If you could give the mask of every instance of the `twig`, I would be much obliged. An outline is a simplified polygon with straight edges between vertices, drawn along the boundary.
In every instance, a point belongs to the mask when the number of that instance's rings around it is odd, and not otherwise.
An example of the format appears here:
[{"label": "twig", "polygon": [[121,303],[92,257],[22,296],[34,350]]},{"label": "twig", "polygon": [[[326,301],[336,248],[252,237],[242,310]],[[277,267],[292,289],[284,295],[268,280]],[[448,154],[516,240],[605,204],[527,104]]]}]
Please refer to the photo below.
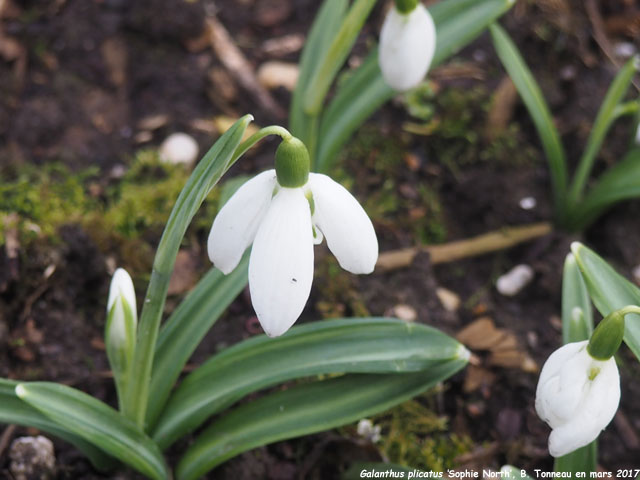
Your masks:
[{"label": "twig", "polygon": [[286,114],[282,107],[278,104],[268,91],[258,82],[253,68],[239,48],[236,45],[228,32],[222,24],[215,16],[211,16],[206,19],[211,46],[221,62],[230,73],[250,95],[252,95],[264,110],[269,111],[279,118],[285,118]]},{"label": "twig", "polygon": [[[587,0],[585,3],[586,12],[594,30],[593,36],[596,42],[605,55],[614,66],[618,69],[622,67],[613,54],[613,49],[609,40],[605,32],[605,25],[595,0]],[[632,83],[636,89],[640,91],[640,84],[636,81],[632,79]]]},{"label": "twig", "polygon": [[391,270],[409,266],[418,252],[426,252],[430,254],[432,264],[448,263],[465,258],[472,257],[509,248],[521,243],[546,235],[552,231],[552,226],[548,221],[524,226],[507,227],[497,231],[491,232],[469,239],[457,241],[441,245],[420,246],[391,251],[380,254],[376,267],[382,270]]},{"label": "twig", "polygon": [[14,434],[17,426],[12,424],[7,426],[0,437],[0,460],[2,457],[3,453],[9,444],[10,441]]}]

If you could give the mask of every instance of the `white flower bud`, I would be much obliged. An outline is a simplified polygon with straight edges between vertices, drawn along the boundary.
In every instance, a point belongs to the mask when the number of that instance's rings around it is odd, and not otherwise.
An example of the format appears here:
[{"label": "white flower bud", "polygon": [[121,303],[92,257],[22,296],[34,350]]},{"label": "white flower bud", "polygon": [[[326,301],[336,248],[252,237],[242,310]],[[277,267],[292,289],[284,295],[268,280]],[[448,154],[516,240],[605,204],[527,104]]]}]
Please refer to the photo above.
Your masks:
[{"label": "white flower bud", "polygon": [[385,81],[394,89],[400,91],[405,91],[415,87],[423,80],[431,64],[435,50],[436,42],[436,32],[433,20],[428,11],[422,4],[418,4],[410,13],[401,13],[395,6],[391,8],[386,17],[380,33],[379,64]]},{"label": "white flower bud", "polygon": [[565,455],[592,442],[610,422],[616,413],[620,398],[620,382],[618,370],[614,358],[603,361],[597,360],[590,356],[587,350],[588,341],[565,344],[548,358],[541,371],[536,393],[535,407],[539,417],[551,426],[552,430],[549,440],[549,451],[552,456],[557,457]]},{"label": "white flower bud", "polygon": [[124,371],[133,353],[137,323],[136,297],[132,280],[128,273],[119,267],[114,274],[111,282],[107,306],[107,322],[105,330],[105,342],[110,362],[114,371]]}]

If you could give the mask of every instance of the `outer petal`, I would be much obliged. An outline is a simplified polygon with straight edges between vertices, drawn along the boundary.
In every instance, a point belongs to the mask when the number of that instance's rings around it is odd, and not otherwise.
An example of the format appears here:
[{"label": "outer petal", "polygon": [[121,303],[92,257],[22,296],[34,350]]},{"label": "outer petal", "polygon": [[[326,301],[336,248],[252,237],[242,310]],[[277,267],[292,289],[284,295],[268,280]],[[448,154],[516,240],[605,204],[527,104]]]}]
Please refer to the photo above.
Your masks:
[{"label": "outer petal", "polygon": [[342,268],[356,274],[371,273],[374,269],[378,254],[378,243],[372,223],[364,210],[353,196],[342,186],[325,175],[311,173],[309,182],[315,206],[313,221],[325,236],[330,249],[337,259]]},{"label": "outer petal", "polygon": [[241,186],[222,208],[217,215],[213,223],[208,239],[208,252],[210,260],[226,275],[235,269],[247,247],[252,243],[262,220],[268,209],[276,182],[276,171],[272,169],[264,172],[251,179]]},{"label": "outer petal", "polygon": [[109,312],[119,296],[122,296],[132,310],[134,317],[137,317],[137,311],[135,291],[132,280],[127,271],[119,267],[114,273],[110,286],[107,305],[107,312]]},{"label": "outer petal", "polygon": [[249,262],[249,283],[252,302],[260,323],[267,334],[273,337],[281,335],[291,327],[303,310],[310,293],[314,269],[313,238],[310,207],[302,189],[281,188],[272,201],[269,209],[256,235]]},{"label": "outer petal", "polygon": [[556,457],[565,455],[595,440],[603,429],[611,422],[618,408],[620,397],[620,385],[618,369],[613,358],[603,363],[600,373],[590,384],[590,388],[580,406],[576,408],[575,415],[571,420],[554,429],[549,438],[549,451],[552,456]]},{"label": "outer petal", "polygon": [[560,374],[562,369],[570,359],[576,356],[580,351],[586,347],[587,341],[566,344],[552,353],[543,366],[538,383],[536,393],[535,407],[539,417],[549,424],[553,428],[567,421],[567,419],[559,416],[557,412],[558,402],[558,396],[563,386],[560,381]]},{"label": "outer petal", "polygon": [[422,81],[428,70],[434,55],[436,42],[436,32],[434,23],[430,14],[422,4],[418,4],[414,10],[407,14],[400,14],[394,6],[389,10],[382,27],[380,35],[379,62],[383,76],[387,83],[396,90],[403,91],[415,87]]}]

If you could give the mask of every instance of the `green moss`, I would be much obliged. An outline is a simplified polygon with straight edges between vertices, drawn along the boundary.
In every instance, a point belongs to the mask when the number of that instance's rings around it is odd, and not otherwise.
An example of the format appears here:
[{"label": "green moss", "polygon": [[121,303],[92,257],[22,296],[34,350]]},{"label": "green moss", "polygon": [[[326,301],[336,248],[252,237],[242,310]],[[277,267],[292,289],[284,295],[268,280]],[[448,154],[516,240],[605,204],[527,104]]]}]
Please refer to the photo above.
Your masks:
[{"label": "green moss", "polygon": [[392,225],[400,231],[409,231],[420,243],[439,243],[446,239],[445,217],[437,191],[438,184],[429,184],[417,177],[420,173],[413,172],[407,165],[407,145],[402,139],[381,134],[380,129],[374,126],[364,126],[343,154],[340,170],[335,173],[335,178],[353,192],[360,200],[371,219],[379,225]]},{"label": "green moss", "polygon": [[429,137],[427,146],[440,163],[446,166],[455,174],[468,165],[480,163],[488,163],[508,166],[532,164],[536,161],[536,154],[531,145],[526,144],[519,126],[514,123],[509,124],[505,129],[492,139],[484,135],[491,98],[490,92],[483,86],[476,86],[469,88],[446,88],[436,94],[428,84],[424,84],[405,96],[404,100],[407,111],[418,122],[407,122],[404,127],[408,132]]},{"label": "green moss", "polygon": [[423,403],[431,399],[427,396],[423,396],[401,404],[389,412],[374,419],[374,423],[382,427],[381,441],[378,446],[390,462],[424,470],[442,471],[455,467],[455,458],[465,453],[470,452],[473,447],[473,441],[466,435],[459,435],[448,432],[448,421],[446,417],[439,416]]},{"label": "green moss", "polygon": [[[38,237],[54,243],[58,241],[57,231],[62,224],[77,223],[84,227],[98,246],[104,250],[115,248],[124,254],[131,253],[131,264],[140,266],[144,271],[154,256],[149,243],[150,238],[155,242],[162,231],[177,198],[191,173],[180,165],[168,165],[160,162],[155,151],[143,149],[132,159],[130,167],[122,179],[113,183],[99,175],[96,168],[77,173],[59,164],[50,164],[40,168],[24,167],[16,172],[3,172],[0,184],[0,227],[6,224],[16,223],[20,243],[25,246]],[[191,227],[195,232],[209,229],[216,212],[219,194],[215,188],[194,219]],[[0,228],[0,244],[4,242],[4,228]]]}]

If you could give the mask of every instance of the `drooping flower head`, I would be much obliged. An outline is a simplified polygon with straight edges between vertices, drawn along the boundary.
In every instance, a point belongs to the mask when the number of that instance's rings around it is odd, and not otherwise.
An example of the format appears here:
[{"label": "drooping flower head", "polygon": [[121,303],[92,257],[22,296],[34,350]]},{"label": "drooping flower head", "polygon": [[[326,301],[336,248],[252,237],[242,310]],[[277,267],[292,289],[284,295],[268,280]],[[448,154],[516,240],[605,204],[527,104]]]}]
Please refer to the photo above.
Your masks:
[{"label": "drooping flower head", "polygon": [[546,360],[541,372],[536,393],[535,407],[539,417],[549,424],[552,429],[548,444],[550,454],[555,457],[563,456],[592,442],[612,420],[618,408],[620,397],[620,379],[618,369],[613,356],[620,346],[624,332],[624,315],[615,312],[601,321],[590,339],[580,342],[568,343],[557,350]]},{"label": "drooping flower head", "polygon": [[325,236],[328,246],[344,269],[357,274],[369,273],[373,271],[378,255],[378,243],[371,221],[357,201],[346,189],[325,175],[309,173],[309,157],[305,145],[294,137],[283,140],[276,153],[276,169],[263,172],[241,186],[223,207],[215,218],[208,240],[208,251],[211,261],[226,275],[237,266],[245,249],[253,243],[249,264],[249,284],[252,302],[261,325],[269,336],[279,336],[288,330],[301,314],[310,293],[314,268],[314,244],[320,243]]},{"label": "drooping flower head", "polygon": [[385,81],[394,89],[400,91],[406,91],[418,85],[424,78],[431,64],[435,50],[436,42],[436,32],[433,20],[427,9],[416,0],[397,0],[386,16],[380,33],[379,64]]}]

